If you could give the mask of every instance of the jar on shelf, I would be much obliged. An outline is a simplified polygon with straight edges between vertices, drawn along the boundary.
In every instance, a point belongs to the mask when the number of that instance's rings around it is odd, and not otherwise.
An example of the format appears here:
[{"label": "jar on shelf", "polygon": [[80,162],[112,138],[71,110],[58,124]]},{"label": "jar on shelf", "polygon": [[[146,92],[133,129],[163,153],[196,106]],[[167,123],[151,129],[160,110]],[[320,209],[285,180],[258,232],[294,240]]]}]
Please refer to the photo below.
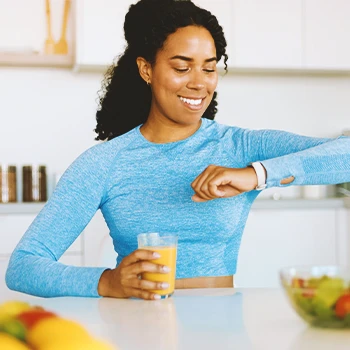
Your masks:
[{"label": "jar on shelf", "polygon": [[23,202],[43,202],[47,201],[47,183],[46,166],[42,165],[27,165],[23,167],[22,177],[23,181]]},{"label": "jar on shelf", "polygon": [[10,165],[0,164],[0,203],[7,203],[16,202],[17,200],[17,194],[16,196],[17,188],[16,184],[17,180],[16,171],[16,166],[14,165]]}]

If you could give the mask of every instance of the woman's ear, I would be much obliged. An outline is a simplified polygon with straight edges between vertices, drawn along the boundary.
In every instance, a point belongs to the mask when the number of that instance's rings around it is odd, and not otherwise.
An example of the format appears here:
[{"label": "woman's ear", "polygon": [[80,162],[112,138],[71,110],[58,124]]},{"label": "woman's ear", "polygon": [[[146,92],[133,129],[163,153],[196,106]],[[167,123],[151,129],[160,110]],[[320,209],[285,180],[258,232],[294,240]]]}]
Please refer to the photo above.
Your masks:
[{"label": "woman's ear", "polygon": [[151,83],[152,75],[152,71],[151,64],[146,60],[142,57],[138,57],[136,60],[137,66],[138,64],[139,73],[142,78],[148,85]]}]

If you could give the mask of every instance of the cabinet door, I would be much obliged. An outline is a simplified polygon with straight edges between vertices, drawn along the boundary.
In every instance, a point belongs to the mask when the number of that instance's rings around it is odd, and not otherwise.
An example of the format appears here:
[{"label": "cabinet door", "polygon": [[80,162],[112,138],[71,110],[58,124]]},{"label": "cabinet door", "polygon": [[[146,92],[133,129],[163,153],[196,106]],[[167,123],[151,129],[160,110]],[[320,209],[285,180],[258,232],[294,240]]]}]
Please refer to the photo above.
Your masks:
[{"label": "cabinet door", "polygon": [[108,66],[112,63],[114,58],[119,55],[124,51],[125,44],[123,28],[125,16],[129,7],[134,2],[131,0],[84,0],[82,1],[78,0],[76,7],[76,66]]},{"label": "cabinet door", "polygon": [[[227,63],[228,67],[232,66],[233,62],[233,49],[232,51],[233,44],[232,39],[233,41],[233,28],[232,24],[233,10],[233,5],[232,0],[192,0],[196,5],[209,11],[217,18],[219,23],[223,28],[224,33],[227,44],[226,51],[227,55],[228,53],[229,58]],[[223,59],[222,58],[217,67],[224,67]]]},{"label": "cabinet door", "polygon": [[305,0],[305,64],[307,68],[324,69],[350,69],[350,0]]},{"label": "cabinet door", "polygon": [[251,210],[243,237],[238,262],[237,273],[234,279],[239,287],[276,287],[280,286],[278,273],[281,268],[286,266],[307,265],[324,265],[337,263],[336,209],[280,210]]},{"label": "cabinet door", "polygon": [[235,66],[239,67],[260,68],[301,68],[302,60],[302,0],[234,0],[234,17],[233,42],[235,49]]}]

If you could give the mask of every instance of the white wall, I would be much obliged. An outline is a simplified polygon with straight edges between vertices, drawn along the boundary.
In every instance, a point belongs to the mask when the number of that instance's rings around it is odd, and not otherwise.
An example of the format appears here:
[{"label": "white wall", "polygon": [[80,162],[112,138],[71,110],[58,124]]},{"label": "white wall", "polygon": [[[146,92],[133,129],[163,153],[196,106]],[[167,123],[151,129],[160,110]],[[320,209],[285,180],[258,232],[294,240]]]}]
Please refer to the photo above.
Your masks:
[{"label": "white wall", "polygon": [[227,75],[220,79],[219,96],[219,114],[217,119],[224,123],[233,124],[243,127],[260,129],[264,128],[281,129],[306,135],[324,137],[331,137],[339,135],[345,129],[350,129],[350,76],[328,76],[276,75],[247,74],[245,75]]},{"label": "white wall", "polygon": [[[0,70],[0,163],[17,164],[19,173],[23,164],[38,163],[47,164],[51,184],[54,173],[60,173],[83,151],[96,143],[94,139],[95,115],[102,74],[92,73],[74,73],[66,70],[15,68],[2,68]],[[322,136],[335,136],[341,133],[343,129],[350,129],[350,77],[310,77],[296,76],[239,74],[241,75],[227,75],[219,80],[219,111],[217,122],[251,128],[267,128],[282,129],[307,135]]]}]

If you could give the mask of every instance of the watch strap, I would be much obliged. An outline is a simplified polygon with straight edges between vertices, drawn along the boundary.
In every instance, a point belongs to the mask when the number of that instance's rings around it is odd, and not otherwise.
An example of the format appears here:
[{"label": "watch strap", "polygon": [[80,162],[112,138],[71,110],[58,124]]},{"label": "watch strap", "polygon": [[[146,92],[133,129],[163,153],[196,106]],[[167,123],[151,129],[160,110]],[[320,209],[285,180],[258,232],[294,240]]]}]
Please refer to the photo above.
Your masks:
[{"label": "watch strap", "polygon": [[255,190],[259,190],[259,191],[264,189],[267,187],[266,180],[266,173],[265,169],[261,163],[259,162],[253,162],[249,165],[253,167],[256,173],[257,177],[257,181],[258,183],[256,187],[255,186]]}]

